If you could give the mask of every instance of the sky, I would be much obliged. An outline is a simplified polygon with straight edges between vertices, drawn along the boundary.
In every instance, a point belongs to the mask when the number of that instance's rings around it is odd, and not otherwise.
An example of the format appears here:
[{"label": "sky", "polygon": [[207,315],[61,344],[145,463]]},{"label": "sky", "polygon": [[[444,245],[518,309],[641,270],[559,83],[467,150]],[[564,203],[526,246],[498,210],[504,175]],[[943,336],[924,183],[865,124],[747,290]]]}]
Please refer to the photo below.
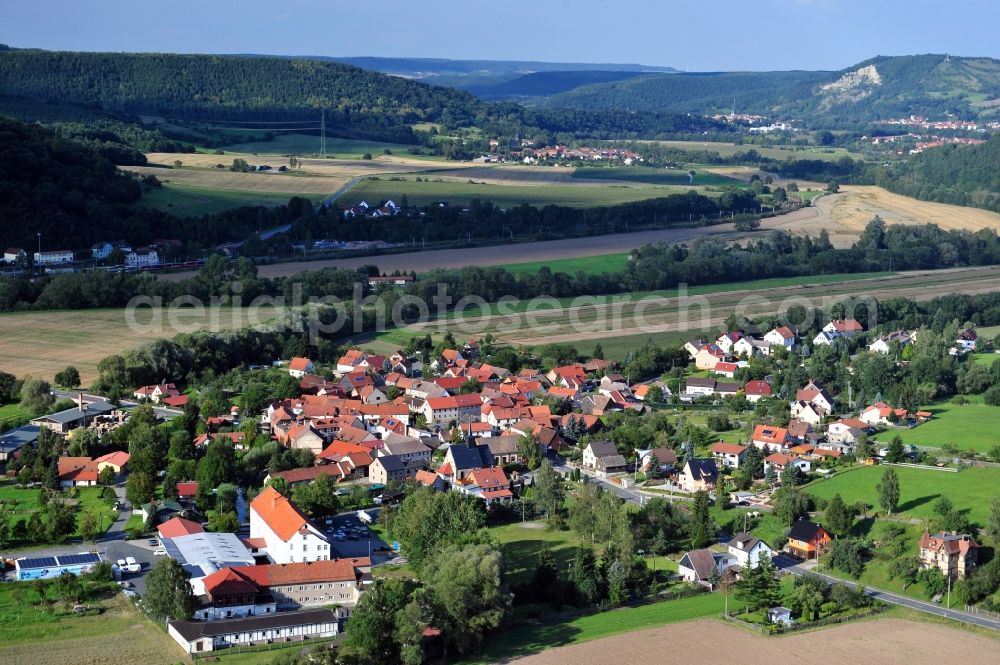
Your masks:
[{"label": "sky", "polygon": [[715,0],[708,2],[669,0],[217,0],[95,0],[0,0],[0,43],[53,50],[182,52],[187,53],[259,53],[293,55],[414,57],[574,62],[633,63],[674,67],[690,71],[820,69],[840,70],[874,56],[924,53],[1000,57],[995,26],[1000,25],[1000,2],[993,0]]}]

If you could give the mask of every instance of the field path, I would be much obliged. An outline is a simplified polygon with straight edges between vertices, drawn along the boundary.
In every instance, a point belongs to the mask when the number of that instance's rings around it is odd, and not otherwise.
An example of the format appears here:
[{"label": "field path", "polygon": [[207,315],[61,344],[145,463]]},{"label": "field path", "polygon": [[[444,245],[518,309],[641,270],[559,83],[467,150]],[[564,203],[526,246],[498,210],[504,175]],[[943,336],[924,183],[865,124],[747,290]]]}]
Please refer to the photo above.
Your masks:
[{"label": "field path", "polygon": [[505,662],[521,665],[604,665],[609,662],[624,663],[631,665],[685,665],[731,661],[738,654],[737,660],[744,665],[768,665],[793,661],[799,665],[827,665],[841,663],[856,665],[939,665],[943,654],[965,665],[988,665],[996,662],[997,641],[948,626],[898,619],[878,619],[845,624],[773,638],[764,637],[715,620],[702,620],[637,631],[547,650],[541,653]]}]

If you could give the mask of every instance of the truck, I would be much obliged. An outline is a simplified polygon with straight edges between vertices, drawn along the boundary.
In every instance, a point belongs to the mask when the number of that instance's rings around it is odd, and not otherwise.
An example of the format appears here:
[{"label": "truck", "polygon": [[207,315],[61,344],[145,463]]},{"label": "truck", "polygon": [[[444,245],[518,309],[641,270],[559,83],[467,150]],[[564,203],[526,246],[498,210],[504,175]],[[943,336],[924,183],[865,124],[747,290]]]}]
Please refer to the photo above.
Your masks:
[{"label": "truck", "polygon": [[373,521],[373,516],[365,510],[357,510],[357,516],[360,522],[364,524],[371,524]]},{"label": "truck", "polygon": [[125,565],[123,569],[127,572],[132,573],[137,573],[141,572],[141,566],[134,557],[126,557],[125,561]]}]

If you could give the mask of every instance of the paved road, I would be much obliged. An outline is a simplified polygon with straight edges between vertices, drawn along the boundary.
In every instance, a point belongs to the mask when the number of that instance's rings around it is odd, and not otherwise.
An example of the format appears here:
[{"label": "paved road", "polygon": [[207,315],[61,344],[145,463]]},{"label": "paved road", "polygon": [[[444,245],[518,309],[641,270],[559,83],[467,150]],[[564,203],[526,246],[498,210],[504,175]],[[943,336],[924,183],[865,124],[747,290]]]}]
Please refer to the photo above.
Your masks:
[{"label": "paved road", "polygon": [[[82,393],[83,401],[88,404],[107,401],[107,398],[99,395],[86,392],[74,391],[69,391],[54,389],[51,393],[58,399],[68,399],[76,402]],[[154,414],[159,418],[163,419],[167,419],[182,415],[182,410],[161,406],[153,405]],[[124,399],[118,403],[124,408],[129,409],[139,406],[137,401]]]},{"label": "paved road", "polygon": [[332,205],[339,198],[356,186],[363,178],[368,176],[359,176],[353,178],[324,200],[321,205],[328,206]]},{"label": "paved road", "polygon": [[[864,586],[865,593],[870,597],[890,603],[907,607],[925,613],[1000,631],[1000,620],[957,610],[949,609],[934,603],[918,600],[869,586]],[[792,558],[783,555],[779,555],[774,558],[776,566],[780,569],[795,575],[802,575],[809,573],[819,576],[830,584],[843,583],[852,588],[856,588],[857,584],[813,571],[809,565],[803,564]]]}]

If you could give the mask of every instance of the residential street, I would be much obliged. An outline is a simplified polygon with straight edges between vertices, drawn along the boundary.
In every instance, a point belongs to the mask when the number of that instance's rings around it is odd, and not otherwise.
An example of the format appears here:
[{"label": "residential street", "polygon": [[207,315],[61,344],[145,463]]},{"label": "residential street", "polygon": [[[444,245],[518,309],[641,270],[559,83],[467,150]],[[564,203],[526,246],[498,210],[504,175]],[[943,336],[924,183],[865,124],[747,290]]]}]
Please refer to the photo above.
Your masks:
[{"label": "residential street", "polygon": [[[870,597],[890,603],[907,607],[922,612],[951,619],[962,622],[996,630],[1000,630],[1000,620],[983,616],[946,608],[934,603],[918,600],[868,586],[864,586],[865,593]],[[819,576],[830,584],[839,583],[844,583],[853,588],[858,587],[855,583],[812,571],[812,565],[803,563],[784,555],[779,555],[773,558],[776,565],[779,569],[795,575],[802,575],[809,573]]]}]

